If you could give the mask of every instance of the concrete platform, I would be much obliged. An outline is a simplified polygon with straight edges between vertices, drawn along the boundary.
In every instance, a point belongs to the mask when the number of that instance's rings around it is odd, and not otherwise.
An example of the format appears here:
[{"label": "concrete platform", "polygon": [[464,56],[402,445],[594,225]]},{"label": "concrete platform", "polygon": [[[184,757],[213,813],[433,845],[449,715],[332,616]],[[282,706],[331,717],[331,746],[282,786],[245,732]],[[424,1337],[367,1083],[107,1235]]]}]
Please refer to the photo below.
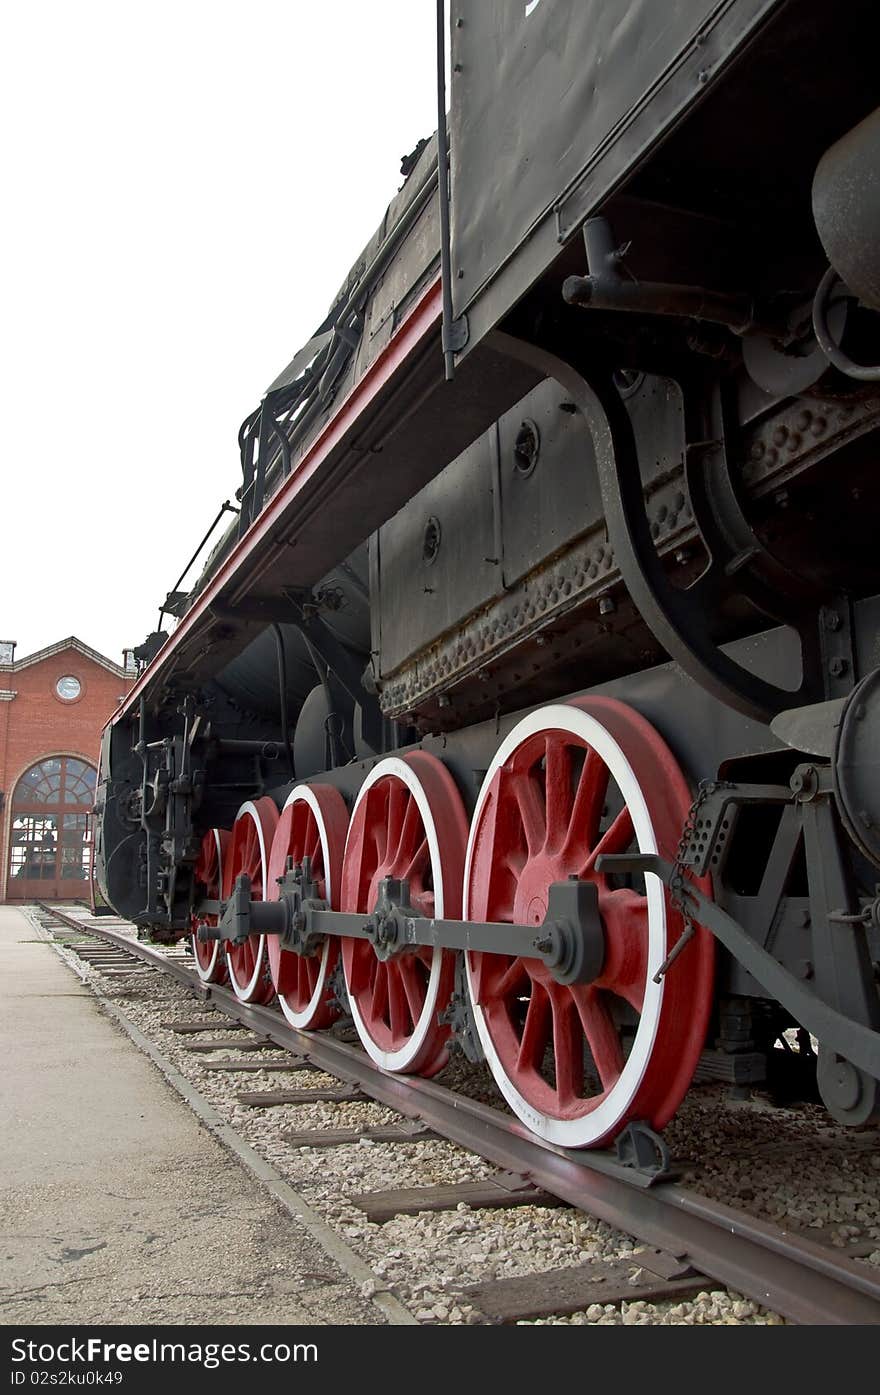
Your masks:
[{"label": "concrete platform", "polygon": [[0,906],[0,1057],[4,1079],[0,1093],[0,1324],[186,1323],[191,1324],[378,1324],[383,1317],[304,1229],[268,1195],[198,1122],[156,1069],[115,1026],[19,910]]}]

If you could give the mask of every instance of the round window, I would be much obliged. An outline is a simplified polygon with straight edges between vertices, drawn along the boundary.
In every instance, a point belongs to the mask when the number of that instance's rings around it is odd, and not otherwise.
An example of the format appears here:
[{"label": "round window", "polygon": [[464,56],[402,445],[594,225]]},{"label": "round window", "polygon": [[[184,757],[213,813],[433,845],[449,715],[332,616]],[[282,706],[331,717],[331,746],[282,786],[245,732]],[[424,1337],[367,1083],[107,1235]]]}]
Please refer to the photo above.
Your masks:
[{"label": "round window", "polygon": [[81,692],[81,685],[79,680],[75,676],[69,675],[60,677],[56,684],[56,692],[60,698],[67,701],[71,701],[79,697]]}]

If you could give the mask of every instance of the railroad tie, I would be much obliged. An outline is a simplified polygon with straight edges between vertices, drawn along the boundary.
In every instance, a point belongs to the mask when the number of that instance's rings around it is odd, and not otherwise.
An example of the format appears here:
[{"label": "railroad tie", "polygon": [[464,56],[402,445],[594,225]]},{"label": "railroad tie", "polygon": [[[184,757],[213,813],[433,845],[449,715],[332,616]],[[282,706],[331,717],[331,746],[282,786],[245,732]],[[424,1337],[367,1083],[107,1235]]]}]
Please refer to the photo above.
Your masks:
[{"label": "railroad tie", "polygon": [[202,1019],[171,1021],[164,1021],[160,1023],[161,1027],[180,1034],[193,1034],[214,1031],[221,1027],[228,1031],[241,1031],[248,1030],[244,1024],[221,1018],[212,1017],[207,1014]]},{"label": "railroad tie", "polygon": [[558,1206],[564,1203],[535,1185],[521,1174],[501,1172],[487,1179],[434,1186],[392,1189],[348,1196],[349,1201],[365,1213],[369,1220],[381,1224],[398,1215],[410,1215],[425,1211],[441,1211],[455,1209],[461,1203],[479,1209],[502,1208],[525,1205]]},{"label": "railroad tie", "polygon": [[335,1087],[258,1092],[241,1092],[236,1095],[237,1102],[255,1108],[265,1108],[291,1104],[322,1102],[352,1102],[361,1101],[367,1098],[357,1087]]},{"label": "railroad tie", "polygon": [[426,1140],[438,1136],[425,1125],[418,1124],[408,1125],[403,1123],[383,1126],[357,1128],[319,1129],[300,1131],[289,1129],[279,1131],[279,1135],[290,1147],[307,1147],[321,1149],[359,1143],[363,1140],[374,1142],[402,1142]]},{"label": "railroad tie", "polygon": [[148,967],[142,967],[134,965],[130,967],[102,968],[99,970],[107,977],[145,977],[153,974],[155,971]]},{"label": "railroad tie", "polygon": [[182,1049],[192,1053],[208,1053],[219,1050],[228,1049],[244,1052],[255,1052],[284,1049],[277,1046],[274,1042],[264,1039],[249,1041],[238,1039],[217,1038],[213,1040],[187,1043]]},{"label": "railroad tie", "polygon": [[600,1261],[520,1277],[495,1280],[469,1286],[460,1292],[457,1300],[473,1304],[490,1320],[500,1324],[583,1311],[596,1302],[604,1305],[637,1300],[650,1301],[689,1298],[713,1285],[711,1280],[693,1268],[686,1255],[677,1255],[651,1248],[623,1259]]},{"label": "railroad tie", "polygon": [[290,1072],[311,1071],[316,1068],[308,1062],[293,1058],[289,1061],[230,1061],[205,1063],[202,1068],[207,1071],[222,1072]]}]

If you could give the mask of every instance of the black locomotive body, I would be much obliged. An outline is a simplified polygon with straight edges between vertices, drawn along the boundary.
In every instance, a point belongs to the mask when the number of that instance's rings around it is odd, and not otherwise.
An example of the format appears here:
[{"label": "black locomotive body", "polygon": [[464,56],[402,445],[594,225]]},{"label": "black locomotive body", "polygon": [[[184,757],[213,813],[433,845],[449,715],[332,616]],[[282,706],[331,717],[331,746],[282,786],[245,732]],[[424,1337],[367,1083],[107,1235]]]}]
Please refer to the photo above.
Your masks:
[{"label": "black locomotive body", "polygon": [[240,512],[192,591],[167,598],[177,628],[151,637],[138,683],[103,735],[96,863],[103,893],[119,912],[164,937],[191,933],[201,972],[255,1001],[276,995],[293,1025],[317,1031],[348,1011],[367,1050],[384,1068],[433,1074],[454,1042],[487,1062],[512,1109],[548,1142],[594,1147],[636,1121],[663,1127],[697,1071],[741,1084],[763,1079],[772,1044],[791,1028],[834,1117],[857,1125],[874,1117],[880,1086],[880,579],[875,540],[880,484],[880,98],[875,59],[880,17],[869,0],[679,0],[659,7],[650,0],[452,0],[450,118],[404,162],[405,182],[320,326],[242,426]]}]

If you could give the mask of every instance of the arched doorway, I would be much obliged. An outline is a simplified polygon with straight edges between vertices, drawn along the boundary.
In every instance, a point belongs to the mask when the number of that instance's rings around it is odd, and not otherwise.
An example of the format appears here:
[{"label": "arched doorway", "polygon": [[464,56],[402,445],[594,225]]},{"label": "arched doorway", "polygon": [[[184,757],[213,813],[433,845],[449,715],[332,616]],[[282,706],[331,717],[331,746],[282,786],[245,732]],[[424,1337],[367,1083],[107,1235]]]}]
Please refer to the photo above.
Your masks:
[{"label": "arched doorway", "polygon": [[7,900],[49,900],[84,899],[88,898],[92,866],[92,813],[96,784],[96,768],[79,758],[64,755],[47,757],[29,768],[18,781],[13,794],[11,813],[9,876],[7,886]]}]

